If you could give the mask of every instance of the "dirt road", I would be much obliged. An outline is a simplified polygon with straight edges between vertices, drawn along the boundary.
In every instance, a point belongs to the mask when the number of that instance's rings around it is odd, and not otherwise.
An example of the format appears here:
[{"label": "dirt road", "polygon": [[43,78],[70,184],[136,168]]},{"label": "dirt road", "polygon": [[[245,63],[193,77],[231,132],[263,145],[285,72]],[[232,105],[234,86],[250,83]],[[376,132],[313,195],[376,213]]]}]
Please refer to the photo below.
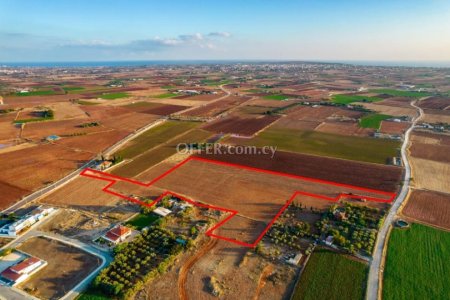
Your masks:
[{"label": "dirt road", "polygon": [[199,260],[207,253],[213,249],[218,243],[218,239],[212,238],[204,245],[190,258],[186,262],[181,268],[179,273],[178,284],[179,299],[184,300],[188,300],[187,293],[185,287],[186,286],[187,276],[190,270],[195,264]]},{"label": "dirt road", "polygon": [[265,285],[268,277],[272,272],[273,270],[272,265],[268,264],[270,265],[265,266],[264,269],[263,269],[259,279],[257,288],[254,295],[253,300],[258,300],[260,295],[261,290]]}]

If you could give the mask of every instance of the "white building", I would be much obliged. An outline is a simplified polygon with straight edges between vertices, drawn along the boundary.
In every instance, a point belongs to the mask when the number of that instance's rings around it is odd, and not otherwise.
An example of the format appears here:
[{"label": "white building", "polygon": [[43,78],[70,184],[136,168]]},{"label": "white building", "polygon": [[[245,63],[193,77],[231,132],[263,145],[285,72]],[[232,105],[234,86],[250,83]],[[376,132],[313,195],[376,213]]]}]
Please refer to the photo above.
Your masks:
[{"label": "white building", "polygon": [[294,257],[287,260],[287,263],[294,265],[298,265],[301,260],[303,256],[303,254],[299,252],[300,253],[297,253]]},{"label": "white building", "polygon": [[157,207],[157,208],[153,210],[153,214],[154,213],[160,216],[164,217],[171,213],[172,211],[166,208],[162,207]]},{"label": "white building", "polygon": [[7,235],[13,237],[17,236],[21,231],[33,225],[54,211],[54,208],[50,207],[51,208],[44,208],[41,206],[29,213],[13,223],[7,224],[0,228],[0,234]]}]

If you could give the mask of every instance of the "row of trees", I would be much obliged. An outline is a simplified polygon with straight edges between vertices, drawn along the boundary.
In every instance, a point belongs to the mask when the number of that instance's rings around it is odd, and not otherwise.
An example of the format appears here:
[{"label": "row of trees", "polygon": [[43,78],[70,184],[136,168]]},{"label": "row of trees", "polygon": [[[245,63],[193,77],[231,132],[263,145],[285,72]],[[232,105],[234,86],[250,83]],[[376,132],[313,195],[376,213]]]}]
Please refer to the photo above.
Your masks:
[{"label": "row of trees", "polygon": [[93,282],[93,287],[98,290],[109,296],[116,296],[120,298],[127,298],[140,289],[145,282],[166,271],[167,268],[173,261],[178,254],[183,251],[184,247],[176,241],[176,236],[171,232],[167,230],[156,226],[152,226],[134,239],[132,242],[118,245],[114,250],[114,261],[97,276]]}]

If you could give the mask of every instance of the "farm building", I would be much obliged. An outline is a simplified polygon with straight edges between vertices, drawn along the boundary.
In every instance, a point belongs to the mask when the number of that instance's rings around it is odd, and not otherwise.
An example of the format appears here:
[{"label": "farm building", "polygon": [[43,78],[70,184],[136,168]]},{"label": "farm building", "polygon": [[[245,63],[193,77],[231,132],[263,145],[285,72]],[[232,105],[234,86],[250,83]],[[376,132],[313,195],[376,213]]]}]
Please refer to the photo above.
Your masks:
[{"label": "farm building", "polygon": [[287,263],[294,265],[298,265],[301,260],[303,256],[303,254],[299,252],[300,253],[298,253],[293,257],[287,260]]},{"label": "farm building", "polygon": [[0,235],[7,235],[11,237],[15,237],[23,230],[35,224],[54,211],[54,209],[50,207],[51,208],[44,208],[40,206],[29,214],[28,214],[16,221],[12,223],[6,224],[0,228]]},{"label": "farm building", "polygon": [[124,241],[127,237],[131,235],[131,229],[127,227],[122,225],[118,225],[106,232],[103,237],[106,240],[114,244],[117,244]]},{"label": "farm building", "polygon": [[35,257],[28,257],[19,263],[13,266],[9,267],[0,273],[0,280],[8,285],[14,286],[24,281],[39,270],[47,265],[47,262],[39,259]]},{"label": "farm building", "polygon": [[160,216],[164,217],[171,213],[172,211],[166,208],[162,207],[157,207],[157,208],[153,210],[153,214],[154,213]]}]

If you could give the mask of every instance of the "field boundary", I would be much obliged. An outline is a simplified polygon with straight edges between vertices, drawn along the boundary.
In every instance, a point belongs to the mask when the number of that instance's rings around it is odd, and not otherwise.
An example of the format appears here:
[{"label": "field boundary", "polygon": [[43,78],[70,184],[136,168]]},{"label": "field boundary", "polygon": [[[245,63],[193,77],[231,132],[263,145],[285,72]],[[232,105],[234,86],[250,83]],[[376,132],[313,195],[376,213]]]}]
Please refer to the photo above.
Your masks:
[{"label": "field boundary", "polygon": [[387,203],[391,203],[396,196],[396,193],[382,191],[345,184],[319,179],[262,169],[236,164],[208,159],[194,156],[190,156],[170,169],[149,182],[146,183],[132,179],[125,178],[100,171],[87,168],[82,171],[80,175],[109,182],[102,190],[102,191],[143,206],[151,207],[155,205],[164,197],[168,195],[172,195],[195,206],[216,210],[230,214],[207,231],[206,235],[243,246],[252,248],[256,246],[270,228],[284,211],[292,202],[297,196],[302,195],[333,202],[337,202],[343,198],[361,199],[361,195],[356,195],[345,193],[339,193],[335,198],[303,191],[295,191],[292,195],[269,222],[253,243],[249,243],[226,237],[216,234],[213,232],[239,213],[237,210],[211,205],[189,199],[174,192],[167,190],[151,203],[146,203],[135,198],[118,193],[109,189],[111,187],[119,181],[123,181],[145,187],[149,187],[188,162],[193,160],[247,170],[301,180],[330,185],[349,188],[370,193],[389,197],[388,199],[373,197],[362,197],[368,201]]}]

